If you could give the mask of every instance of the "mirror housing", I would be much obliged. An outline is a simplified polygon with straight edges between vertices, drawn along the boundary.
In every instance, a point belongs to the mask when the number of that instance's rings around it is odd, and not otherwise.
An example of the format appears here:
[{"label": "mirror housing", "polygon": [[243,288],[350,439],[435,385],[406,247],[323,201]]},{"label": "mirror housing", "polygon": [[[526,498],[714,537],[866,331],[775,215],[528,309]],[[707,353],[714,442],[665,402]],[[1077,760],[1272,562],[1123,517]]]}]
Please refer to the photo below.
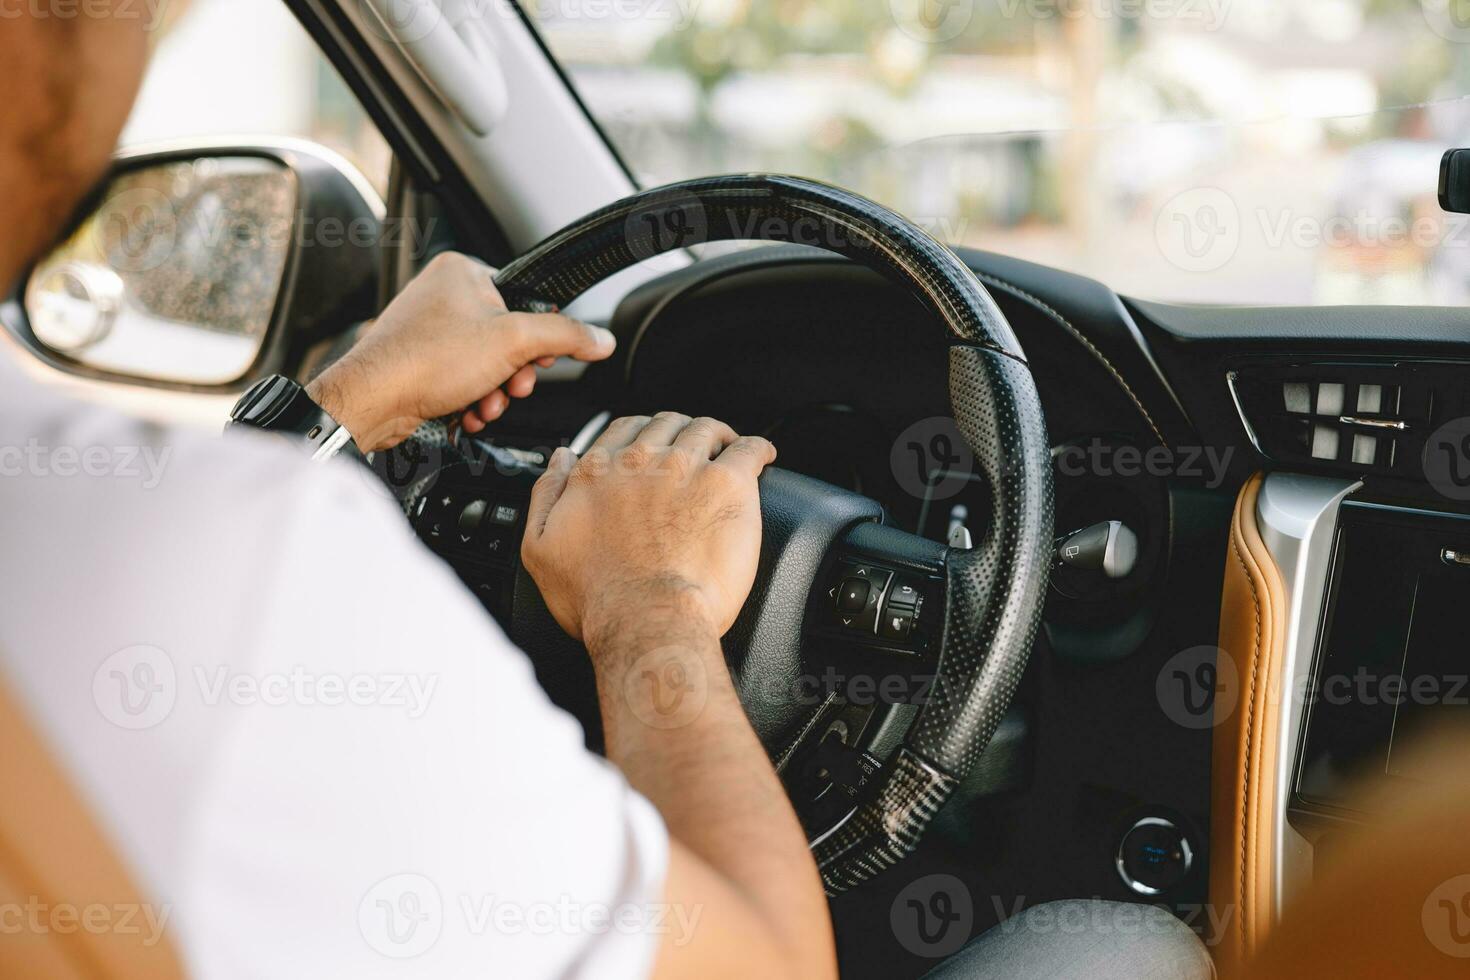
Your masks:
[{"label": "mirror housing", "polygon": [[1470,213],[1470,149],[1456,148],[1447,151],[1441,159],[1438,189],[1438,198],[1442,210],[1451,213]]},{"label": "mirror housing", "polygon": [[37,356],[60,370],[88,377],[190,391],[234,391],[298,361],[308,347],[376,314],[384,215],[382,201],[363,176],[333,152],[302,140],[268,144],[190,143],[126,153],[117,158],[92,209],[62,244],[37,263],[3,311],[6,327]]}]

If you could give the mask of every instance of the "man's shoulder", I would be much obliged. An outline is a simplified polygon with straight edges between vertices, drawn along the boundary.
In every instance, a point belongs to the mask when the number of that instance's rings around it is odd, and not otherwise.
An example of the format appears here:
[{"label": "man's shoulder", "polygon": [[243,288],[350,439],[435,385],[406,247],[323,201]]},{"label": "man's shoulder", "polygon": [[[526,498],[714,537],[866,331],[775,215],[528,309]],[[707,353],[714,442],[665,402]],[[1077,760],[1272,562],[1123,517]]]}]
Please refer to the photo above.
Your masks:
[{"label": "man's shoulder", "polygon": [[366,466],[345,457],[325,465],[313,463],[284,437],[241,428],[222,433],[193,428],[161,425],[46,393],[25,405],[9,399],[0,419],[0,494],[7,498],[6,515],[12,521],[28,522],[31,512],[65,506],[82,522],[156,520],[177,528],[193,519],[210,523],[218,530],[256,520],[287,523],[293,513],[322,505],[380,515],[394,513],[391,495]]}]

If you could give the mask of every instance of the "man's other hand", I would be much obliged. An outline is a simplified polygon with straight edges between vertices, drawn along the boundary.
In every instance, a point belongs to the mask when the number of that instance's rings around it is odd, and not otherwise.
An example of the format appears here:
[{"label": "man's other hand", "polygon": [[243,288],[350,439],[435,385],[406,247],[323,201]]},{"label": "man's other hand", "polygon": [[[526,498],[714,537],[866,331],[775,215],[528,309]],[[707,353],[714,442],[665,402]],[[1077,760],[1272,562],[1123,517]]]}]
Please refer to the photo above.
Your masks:
[{"label": "man's other hand", "polygon": [[464,430],[475,434],[506,411],[512,398],[528,397],[536,382],[535,366],[549,366],[557,357],[568,356],[589,362],[605,359],[615,351],[613,334],[558,314],[528,314],[508,311],[493,281],[493,269],[459,253],[441,253],[405,287],[353,348],[311,383],[307,392],[353,435],[361,451],[368,452],[391,447],[406,438],[426,420],[461,411]]},{"label": "man's other hand", "polygon": [[756,478],[776,457],[775,448],[764,438],[738,436],[728,425],[712,419],[662,413],[655,416],[616,419],[580,460],[567,449],[558,450],[532,492],[522,556],[556,619],[571,636],[599,649],[598,639],[628,617],[649,616],[668,606],[722,635],[731,627],[754,582],[762,530]]}]

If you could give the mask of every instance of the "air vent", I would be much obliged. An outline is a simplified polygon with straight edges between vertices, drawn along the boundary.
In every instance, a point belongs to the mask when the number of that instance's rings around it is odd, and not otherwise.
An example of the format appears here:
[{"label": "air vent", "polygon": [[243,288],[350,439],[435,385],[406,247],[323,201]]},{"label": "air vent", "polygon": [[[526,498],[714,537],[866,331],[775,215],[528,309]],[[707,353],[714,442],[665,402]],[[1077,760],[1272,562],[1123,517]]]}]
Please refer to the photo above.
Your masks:
[{"label": "air vent", "polygon": [[[1275,461],[1340,471],[1406,473],[1418,468],[1418,455],[1435,415],[1439,373],[1449,365],[1425,365],[1346,363],[1312,363],[1304,364],[1243,366],[1229,373],[1228,380],[1238,410],[1256,448]],[[1462,382],[1465,368],[1456,364]]]}]

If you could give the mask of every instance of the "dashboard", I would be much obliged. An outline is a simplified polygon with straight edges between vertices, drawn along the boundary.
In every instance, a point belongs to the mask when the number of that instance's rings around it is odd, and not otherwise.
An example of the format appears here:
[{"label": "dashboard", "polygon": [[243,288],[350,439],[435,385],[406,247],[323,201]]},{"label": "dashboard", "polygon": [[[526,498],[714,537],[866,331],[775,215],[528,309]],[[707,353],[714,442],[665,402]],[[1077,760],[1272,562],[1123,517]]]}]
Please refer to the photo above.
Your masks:
[{"label": "dashboard", "polygon": [[[1353,494],[1346,524],[1383,522],[1375,506],[1413,511],[1412,519],[1435,529],[1465,527],[1466,500],[1447,499],[1414,463],[1432,423],[1470,412],[1470,314],[1441,310],[1337,310],[1190,310],[1125,299],[1095,281],[1001,256],[961,250],[961,256],[995,297],[1025,349],[1043,403],[1054,465],[1056,531],[1062,536],[1103,525],[1126,527],[1137,548],[1123,575],[1073,574],[1058,562],[1030,665],[1013,706],[986,754],[887,893],[883,877],[832,903],[845,974],[918,975],[926,965],[893,945],[886,917],[897,888],[925,872],[958,874],[977,895],[1023,896],[1027,903],[1081,895],[1165,904],[1194,927],[1208,899],[1212,729],[1180,715],[1165,688],[1170,678],[1214,664],[1232,508],[1246,479],[1261,469],[1303,474]],[[484,504],[470,544],[456,542],[458,511],[436,537],[421,514],[415,524],[498,616],[522,612],[530,583],[514,561],[515,516],[539,460],[558,444],[583,448],[607,417],[670,410],[722,418],[739,430],[768,436],[780,452],[777,465],[861,494],[882,505],[884,522],[941,543],[984,534],[991,490],[976,475],[949,415],[945,337],[908,295],[874,273],[812,249],[766,246],[707,260],[648,283],[625,298],[612,323],[620,351],[573,382],[543,385],[495,428],[494,452],[513,454],[520,484]],[[1333,731],[1352,727],[1351,712],[1325,712],[1289,807],[1295,821],[1324,820],[1348,761],[1385,754],[1378,743],[1333,742]],[[1431,581],[1437,610],[1412,630],[1432,652],[1464,587],[1456,569],[1436,567]],[[1342,610],[1372,608],[1350,597],[1371,589],[1373,559],[1340,573],[1331,593]],[[536,664],[548,689],[587,668],[573,650]],[[1306,675],[1322,656],[1314,633],[1301,639],[1295,669]],[[1273,386],[1317,385],[1304,414]],[[509,556],[474,553],[481,536],[499,542],[510,530]],[[1333,414],[1323,385],[1338,385],[1356,405]],[[1162,853],[1171,863],[1142,881],[1137,861]],[[474,476],[459,474],[455,502],[478,499]],[[977,933],[1006,911],[998,906],[975,909]],[[1405,632],[1400,616],[1371,622],[1384,635]],[[1383,438],[1367,456],[1353,449],[1364,432]],[[1317,428],[1336,429],[1331,452],[1319,452]],[[1394,417],[1389,408],[1411,403],[1423,417]],[[522,641],[528,648],[555,633],[554,623]],[[1406,394],[1393,407],[1381,396],[1397,386]],[[1375,412],[1357,410],[1375,384]],[[1358,550],[1395,548],[1393,536]],[[1344,611],[1334,629],[1354,631]],[[1395,591],[1396,609],[1413,598]]]},{"label": "dashboard", "polygon": [[[1173,486],[1170,474],[1142,465],[1148,451],[1188,428],[1182,413],[1144,358],[1115,296],[1080,279],[1088,299],[1109,312],[1111,335],[1019,287],[1016,295],[991,287],[1030,356],[1054,448],[1057,531],[1067,532],[1106,522],[1125,524],[1137,539],[1137,559],[1122,579],[1088,578],[1084,588],[1053,592],[1027,678],[991,749],[913,860],[953,870],[956,861],[1002,893],[1030,895],[1040,882],[1056,893],[1142,899],[1116,872],[1119,837],[1145,817],[1165,819],[1203,850],[1208,807],[1208,733],[1181,732],[1157,710],[1153,693],[1158,664],[1178,647],[1212,641],[1219,597],[1218,557],[1171,576],[1168,555],[1178,547],[1222,553],[1231,493],[1224,473],[1214,493]],[[950,417],[945,332],[887,280],[840,259],[797,247],[769,246],[706,261],[652,282],[626,297],[612,322],[620,353],[572,383],[543,385],[495,428],[495,450],[534,463],[558,444],[584,443],[606,417],[671,409],[725,419],[737,429],[769,436],[780,453],[777,465],[862,494],[882,505],[884,522],[943,543],[960,531],[977,539],[985,533],[991,497]],[[518,530],[511,513],[525,496],[498,472],[493,493],[461,467],[412,517],[420,533],[505,622],[523,618],[530,583],[514,561],[514,543],[491,555],[484,550]],[[839,897],[833,907],[844,932],[887,934],[881,881],[872,895]],[[537,662],[538,675],[549,690],[575,683],[582,658],[561,649]],[[1203,901],[1203,860],[1167,896],[1182,906]],[[1117,732],[1123,718],[1132,738],[1155,746],[1146,765],[1101,732]],[[529,649],[552,642],[553,624],[516,638]],[[907,955],[886,946],[862,953],[907,973],[892,957]],[[585,718],[596,709],[585,699],[562,706]],[[1176,515],[1201,513],[1179,534]],[[1126,369],[1137,369],[1143,381],[1121,382]],[[1078,778],[1044,779],[1041,774],[1064,771]],[[842,945],[862,951],[862,938]],[[461,513],[476,504],[463,529]]]}]

